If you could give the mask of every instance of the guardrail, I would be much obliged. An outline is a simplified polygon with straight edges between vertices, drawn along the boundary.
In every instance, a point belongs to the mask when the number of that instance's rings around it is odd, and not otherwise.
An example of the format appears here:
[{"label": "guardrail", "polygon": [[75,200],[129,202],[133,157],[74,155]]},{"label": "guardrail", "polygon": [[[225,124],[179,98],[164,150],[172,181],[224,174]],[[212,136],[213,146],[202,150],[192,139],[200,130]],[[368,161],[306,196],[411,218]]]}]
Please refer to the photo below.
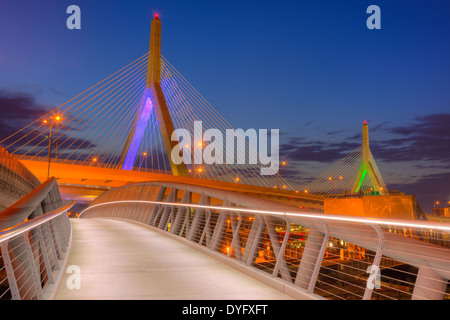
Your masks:
[{"label": "guardrail", "polygon": [[7,150],[0,146],[0,164],[9,169],[24,179],[33,186],[33,188],[37,187],[41,182],[32,174],[30,170],[25,167],[18,159],[17,156],[10,154]]},{"label": "guardrail", "polygon": [[51,299],[53,295],[64,268],[70,244],[71,234],[71,229],[67,210],[74,204],[72,202],[63,207],[4,231],[0,233],[0,246],[1,250],[0,273],[0,300],[6,300],[10,299],[19,300]]},{"label": "guardrail", "polygon": [[53,295],[62,272],[62,266],[65,262],[71,239],[71,229],[67,212],[73,205],[74,201],[62,201],[55,178],[50,178],[9,207],[0,213],[0,247],[1,251],[0,268],[0,300],[11,299],[17,300],[50,299]]},{"label": "guardrail", "polygon": [[405,299],[449,299],[450,259],[449,238],[450,224],[426,221],[392,220],[372,219],[360,217],[319,214],[296,211],[293,207],[228,191],[185,184],[161,182],[144,182],[125,186],[108,191],[99,197],[80,214],[80,218],[93,218],[97,217],[133,220],[148,225],[206,253],[286,293],[298,298],[321,299],[384,299],[388,300]]}]

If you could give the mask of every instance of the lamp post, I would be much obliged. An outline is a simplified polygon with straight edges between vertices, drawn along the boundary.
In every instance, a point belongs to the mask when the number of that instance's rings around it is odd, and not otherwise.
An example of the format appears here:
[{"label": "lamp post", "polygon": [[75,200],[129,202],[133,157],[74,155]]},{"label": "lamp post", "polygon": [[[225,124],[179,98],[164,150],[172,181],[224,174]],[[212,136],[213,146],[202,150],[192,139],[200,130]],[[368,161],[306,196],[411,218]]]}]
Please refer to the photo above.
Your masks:
[{"label": "lamp post", "polygon": [[[280,167],[277,172],[277,189],[279,189],[279,175]],[[281,164],[281,166],[286,166],[286,161],[282,161]]]},{"label": "lamp post", "polygon": [[433,212],[437,217],[436,206],[439,205],[439,201],[435,201],[434,203]]},{"label": "lamp post", "polygon": [[47,120],[43,120],[44,124],[50,123],[49,133],[49,137],[48,156],[48,168],[47,179],[49,179],[50,166],[51,158],[52,137],[52,128],[54,123],[59,123],[57,122],[61,121],[61,117],[58,115],[56,116],[55,116],[53,120],[49,121]]},{"label": "lamp post", "polygon": [[333,181],[334,181],[335,186],[335,190],[334,194],[336,197],[337,191],[337,181],[341,180],[344,178],[341,176],[338,177],[340,178],[335,178],[329,177],[328,180]]},{"label": "lamp post", "polygon": [[[190,170],[188,171],[192,173],[192,177],[194,178],[196,174],[196,171],[198,171],[200,173],[204,170],[200,168],[196,170],[195,168],[195,162],[194,164],[195,159],[195,157],[194,159],[196,145],[194,143],[193,146],[191,153],[191,165],[192,165]],[[199,142],[198,145],[199,148],[203,148],[203,143],[201,142]],[[187,148],[191,147],[187,144],[187,145],[184,146]]]}]

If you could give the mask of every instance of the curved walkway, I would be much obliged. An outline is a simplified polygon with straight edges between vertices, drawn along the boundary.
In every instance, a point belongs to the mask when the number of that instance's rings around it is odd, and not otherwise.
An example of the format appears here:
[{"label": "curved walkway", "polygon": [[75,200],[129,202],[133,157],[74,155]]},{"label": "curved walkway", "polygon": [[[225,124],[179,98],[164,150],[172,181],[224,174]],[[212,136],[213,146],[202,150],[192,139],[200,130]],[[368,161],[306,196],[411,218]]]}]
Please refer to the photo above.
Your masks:
[{"label": "curved walkway", "polygon": [[292,298],[202,253],[158,232],[152,230],[144,225],[122,220],[96,219],[71,219],[73,233],[71,248],[66,267],[73,265],[80,267],[80,288],[68,289],[67,281],[72,274],[64,273],[54,299],[61,300],[86,299],[110,300],[114,299],[183,300],[230,300],[234,299],[251,300],[275,300]]}]

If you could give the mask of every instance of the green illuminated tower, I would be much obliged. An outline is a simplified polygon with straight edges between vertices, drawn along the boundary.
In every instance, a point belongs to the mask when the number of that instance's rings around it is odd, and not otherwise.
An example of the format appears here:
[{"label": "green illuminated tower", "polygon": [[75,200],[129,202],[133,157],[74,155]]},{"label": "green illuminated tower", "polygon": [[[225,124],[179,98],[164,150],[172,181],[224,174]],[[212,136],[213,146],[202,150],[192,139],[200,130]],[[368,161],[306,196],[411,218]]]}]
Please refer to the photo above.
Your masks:
[{"label": "green illuminated tower", "polygon": [[354,182],[352,189],[352,193],[358,193],[360,190],[364,180],[367,175],[368,175],[373,185],[373,191],[377,192],[381,195],[388,195],[388,191],[385,184],[380,172],[372,155],[369,146],[369,139],[368,126],[366,121],[364,121],[363,128],[363,150],[362,163],[357,176]]}]

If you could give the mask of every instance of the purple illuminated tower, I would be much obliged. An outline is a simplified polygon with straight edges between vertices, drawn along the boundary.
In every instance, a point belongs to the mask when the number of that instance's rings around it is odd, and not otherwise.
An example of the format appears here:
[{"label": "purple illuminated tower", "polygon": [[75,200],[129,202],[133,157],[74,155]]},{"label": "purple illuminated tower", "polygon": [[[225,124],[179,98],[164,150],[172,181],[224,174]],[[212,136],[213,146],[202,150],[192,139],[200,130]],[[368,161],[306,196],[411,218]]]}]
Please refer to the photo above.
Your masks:
[{"label": "purple illuminated tower", "polygon": [[164,146],[169,159],[173,175],[180,176],[188,176],[188,172],[184,163],[177,165],[172,162],[171,155],[171,149],[179,143],[176,141],[171,141],[171,137],[174,127],[160,83],[161,61],[161,22],[156,13],[151,25],[149,56],[147,78],[147,83],[142,102],[134,119],[131,130],[127,138],[125,146],[120,160],[119,167],[124,170],[131,170],[134,164],[150,115],[154,111],[156,115]]}]

